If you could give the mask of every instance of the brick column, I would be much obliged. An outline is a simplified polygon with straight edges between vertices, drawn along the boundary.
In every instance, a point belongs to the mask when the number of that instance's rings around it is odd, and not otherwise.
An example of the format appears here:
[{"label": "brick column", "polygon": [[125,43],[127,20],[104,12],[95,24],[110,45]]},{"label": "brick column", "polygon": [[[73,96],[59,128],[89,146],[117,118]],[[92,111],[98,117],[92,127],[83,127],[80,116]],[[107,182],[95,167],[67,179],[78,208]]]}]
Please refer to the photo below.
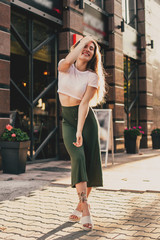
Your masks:
[{"label": "brick column", "polygon": [[141,147],[146,147],[151,146],[151,139],[150,135],[151,131],[151,126],[153,123],[153,105],[152,100],[153,102],[152,89],[152,72],[151,63],[149,62],[149,58],[147,58],[147,52],[152,50],[148,47],[146,45],[146,35],[145,8],[145,0],[141,0],[136,2],[138,2],[138,31],[141,35],[141,57],[139,65],[139,114],[140,124],[142,127],[145,133],[141,141]]},{"label": "brick column", "polygon": [[[59,59],[61,59],[63,58],[69,53],[70,49],[70,48],[73,44],[73,34],[83,35],[83,10],[79,9],[79,5],[75,5],[75,1],[73,0],[64,0],[63,3],[63,26],[59,33]],[[60,121],[60,158],[63,159],[69,159],[68,153],[66,151],[65,147],[63,143],[62,137],[61,126],[61,118]]]},{"label": "brick column", "polygon": [[[10,87],[9,89],[10,83],[10,1],[4,0],[2,1],[4,2],[0,2],[0,134],[1,134],[5,127],[5,125],[9,123],[10,102]],[[1,168],[1,162],[0,164],[0,170]]]},{"label": "brick column", "polygon": [[109,48],[106,54],[106,65],[107,71],[110,75],[108,79],[109,87],[109,108],[113,108],[113,117],[114,133],[115,151],[124,151],[124,138],[123,134],[124,128],[124,92],[123,63],[123,34],[122,34],[120,29],[116,27],[121,24],[122,18],[122,5],[121,0],[107,0],[105,1],[105,5],[106,11],[110,14],[109,21]]}]

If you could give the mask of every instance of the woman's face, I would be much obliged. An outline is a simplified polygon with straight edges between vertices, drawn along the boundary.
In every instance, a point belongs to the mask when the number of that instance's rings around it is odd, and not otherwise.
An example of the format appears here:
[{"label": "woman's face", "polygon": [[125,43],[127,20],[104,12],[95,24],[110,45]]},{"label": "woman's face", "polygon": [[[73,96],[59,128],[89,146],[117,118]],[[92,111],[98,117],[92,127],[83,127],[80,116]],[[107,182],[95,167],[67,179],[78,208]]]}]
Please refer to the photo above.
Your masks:
[{"label": "woman's face", "polygon": [[95,46],[93,42],[90,42],[86,45],[85,46],[82,51],[79,57],[81,60],[89,62],[92,58],[94,54]]}]

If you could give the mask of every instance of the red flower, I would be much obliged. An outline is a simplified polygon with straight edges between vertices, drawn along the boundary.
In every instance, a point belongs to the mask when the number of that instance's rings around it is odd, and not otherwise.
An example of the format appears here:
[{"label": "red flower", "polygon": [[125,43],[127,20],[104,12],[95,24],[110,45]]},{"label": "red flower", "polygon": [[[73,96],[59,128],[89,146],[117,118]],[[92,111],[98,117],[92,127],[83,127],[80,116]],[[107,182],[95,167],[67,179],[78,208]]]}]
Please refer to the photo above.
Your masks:
[{"label": "red flower", "polygon": [[16,137],[16,134],[14,133],[10,136],[15,137]]},{"label": "red flower", "polygon": [[6,124],[6,129],[9,131],[11,131],[13,127],[12,126],[8,124],[7,126]]}]

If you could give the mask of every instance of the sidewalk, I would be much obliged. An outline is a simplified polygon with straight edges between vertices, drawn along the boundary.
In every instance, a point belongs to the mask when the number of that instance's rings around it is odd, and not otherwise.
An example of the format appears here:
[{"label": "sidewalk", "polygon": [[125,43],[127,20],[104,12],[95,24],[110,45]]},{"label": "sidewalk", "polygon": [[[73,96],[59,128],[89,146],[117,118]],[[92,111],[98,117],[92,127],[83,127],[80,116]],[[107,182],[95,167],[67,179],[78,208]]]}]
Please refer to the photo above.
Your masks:
[{"label": "sidewalk", "polygon": [[[146,191],[153,192],[160,192],[160,150],[145,149],[141,149],[140,154],[131,154],[121,153],[115,154],[114,165],[112,165],[112,160],[110,154],[108,164],[106,169],[103,162],[103,170],[104,186],[100,189],[119,191],[127,191],[142,192]],[[70,185],[70,177],[56,179],[56,183],[62,184],[66,184]]]},{"label": "sidewalk", "polygon": [[[104,181],[104,187],[93,189],[89,200],[91,205],[91,210],[95,227],[93,231],[87,232],[82,230],[79,223],[68,223],[68,217],[75,207],[77,201],[76,190],[70,187],[70,162],[63,161],[27,164],[26,174],[16,175],[0,174],[0,184],[4,186],[11,183],[13,184],[26,181],[31,182],[31,186],[36,181],[41,184],[36,186],[36,190],[18,197],[11,201],[6,200],[0,202],[0,240],[51,240],[56,239],[67,240],[93,240],[115,239],[124,240],[141,240],[160,239],[160,189],[159,185],[160,179],[160,150],[145,149],[139,154],[134,155],[122,154],[115,154],[115,165],[110,164],[111,160],[109,157],[108,168],[103,167]],[[23,185],[19,185],[20,188],[23,193]]]}]

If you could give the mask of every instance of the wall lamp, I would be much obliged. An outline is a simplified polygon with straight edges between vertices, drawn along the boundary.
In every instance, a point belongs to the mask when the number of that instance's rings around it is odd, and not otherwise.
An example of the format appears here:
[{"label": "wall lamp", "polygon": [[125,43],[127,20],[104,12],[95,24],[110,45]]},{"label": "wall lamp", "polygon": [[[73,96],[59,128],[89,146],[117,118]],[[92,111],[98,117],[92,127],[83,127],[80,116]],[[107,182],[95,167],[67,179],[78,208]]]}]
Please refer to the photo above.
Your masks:
[{"label": "wall lamp", "polygon": [[76,3],[74,4],[79,5],[79,9],[84,9],[84,0],[76,0]]},{"label": "wall lamp", "polygon": [[118,25],[117,28],[122,30],[120,31],[123,32],[125,31],[125,25],[124,18],[121,22],[121,25]]},{"label": "wall lamp", "polygon": [[147,46],[151,46],[151,49],[155,48],[154,47],[154,41],[152,39],[151,42],[145,45]]}]

